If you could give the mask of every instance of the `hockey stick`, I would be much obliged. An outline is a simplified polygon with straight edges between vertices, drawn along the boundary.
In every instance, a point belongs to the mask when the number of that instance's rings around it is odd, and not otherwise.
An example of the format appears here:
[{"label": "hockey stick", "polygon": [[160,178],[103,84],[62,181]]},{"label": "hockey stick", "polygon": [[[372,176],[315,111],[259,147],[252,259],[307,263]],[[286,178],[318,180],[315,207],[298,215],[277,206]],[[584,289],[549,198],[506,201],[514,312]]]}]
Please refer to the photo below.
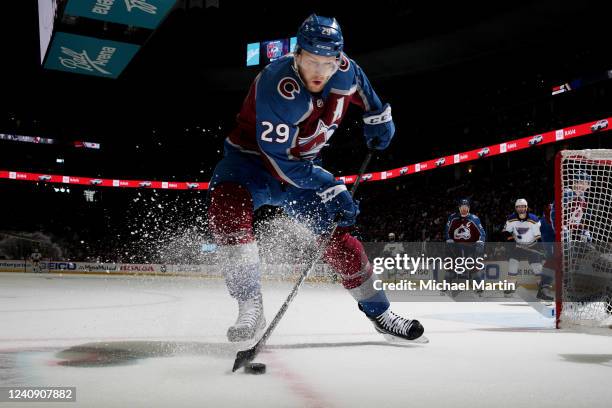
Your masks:
[{"label": "hockey stick", "polygon": [[[244,350],[238,351],[232,370],[234,372],[253,360],[261,350],[272,333],[287,310],[290,304],[296,296],[299,289],[302,284],[309,275],[317,263],[321,258],[331,240],[334,233],[338,226],[338,219],[336,218],[332,224],[329,235],[324,238],[318,249],[314,258],[309,267],[304,270],[285,301],[282,305],[272,321],[266,329],[259,341],[251,348]],[[373,152],[370,148],[360,168],[357,178],[350,191],[353,198],[371,159]]]}]

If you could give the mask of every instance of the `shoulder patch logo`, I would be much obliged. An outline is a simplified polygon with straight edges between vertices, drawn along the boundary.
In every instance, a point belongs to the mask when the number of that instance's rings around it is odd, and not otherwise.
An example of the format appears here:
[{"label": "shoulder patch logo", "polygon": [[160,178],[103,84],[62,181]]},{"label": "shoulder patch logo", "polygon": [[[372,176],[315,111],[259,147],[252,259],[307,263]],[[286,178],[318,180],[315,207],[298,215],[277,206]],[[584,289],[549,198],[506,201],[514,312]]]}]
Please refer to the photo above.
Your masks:
[{"label": "shoulder patch logo", "polygon": [[280,80],[278,84],[277,89],[280,95],[287,100],[291,100],[295,99],[296,94],[299,94],[301,89],[297,81],[291,77],[285,77]]},{"label": "shoulder patch logo", "polygon": [[350,62],[344,53],[341,56],[341,62],[340,60],[339,70],[343,72],[347,72],[349,70],[350,66]]}]

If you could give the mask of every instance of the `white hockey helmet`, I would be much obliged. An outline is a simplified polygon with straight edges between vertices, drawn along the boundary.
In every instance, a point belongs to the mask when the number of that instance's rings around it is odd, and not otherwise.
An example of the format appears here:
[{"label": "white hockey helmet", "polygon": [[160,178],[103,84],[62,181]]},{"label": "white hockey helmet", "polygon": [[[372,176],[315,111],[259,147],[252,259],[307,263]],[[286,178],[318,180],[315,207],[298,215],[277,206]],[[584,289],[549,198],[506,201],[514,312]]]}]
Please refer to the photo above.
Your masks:
[{"label": "white hockey helmet", "polygon": [[524,206],[528,207],[528,203],[526,199],[522,198],[520,198],[516,200],[515,204],[515,208],[519,206]]}]

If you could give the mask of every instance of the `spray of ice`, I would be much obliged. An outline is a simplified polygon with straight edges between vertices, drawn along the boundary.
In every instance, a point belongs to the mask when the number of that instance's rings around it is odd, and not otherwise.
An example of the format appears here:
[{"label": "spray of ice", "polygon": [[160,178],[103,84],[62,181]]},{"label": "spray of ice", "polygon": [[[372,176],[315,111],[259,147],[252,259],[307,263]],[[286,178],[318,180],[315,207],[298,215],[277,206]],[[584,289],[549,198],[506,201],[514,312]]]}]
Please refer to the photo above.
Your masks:
[{"label": "spray of ice", "polygon": [[[195,265],[200,264],[217,265],[220,270],[227,266],[220,263],[236,261],[219,259],[207,222],[207,202],[205,194],[179,195],[164,191],[141,191],[134,197],[130,210],[127,214],[129,236],[118,238],[124,241],[121,255],[122,261],[137,263],[186,264]],[[277,209],[263,208],[256,212],[254,228],[258,246],[263,275],[268,279],[283,279],[298,274],[313,260],[320,241],[304,224],[297,223]],[[317,274],[329,274],[329,269],[319,265]]]}]

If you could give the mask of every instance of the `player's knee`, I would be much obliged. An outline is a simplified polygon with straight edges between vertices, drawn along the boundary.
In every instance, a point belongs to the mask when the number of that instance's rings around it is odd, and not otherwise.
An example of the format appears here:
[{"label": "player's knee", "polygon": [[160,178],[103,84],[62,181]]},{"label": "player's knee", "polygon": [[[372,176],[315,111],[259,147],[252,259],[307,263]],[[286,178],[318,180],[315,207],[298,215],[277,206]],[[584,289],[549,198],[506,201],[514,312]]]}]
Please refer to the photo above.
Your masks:
[{"label": "player's knee", "polygon": [[536,275],[541,275],[542,273],[543,267],[541,263],[531,263],[530,266],[531,269],[535,276]]},{"label": "player's knee", "polygon": [[368,259],[362,244],[358,239],[350,235],[347,228],[338,228],[332,237],[329,244],[326,249],[324,256],[325,261],[341,276],[344,287],[350,289],[360,286],[364,282],[372,275],[372,267]]},{"label": "player's knee", "polygon": [[208,213],[209,225],[215,241],[220,245],[231,245],[254,242],[253,227],[253,202],[249,191],[242,185],[235,183],[222,183],[211,189],[210,196],[210,203]]}]

